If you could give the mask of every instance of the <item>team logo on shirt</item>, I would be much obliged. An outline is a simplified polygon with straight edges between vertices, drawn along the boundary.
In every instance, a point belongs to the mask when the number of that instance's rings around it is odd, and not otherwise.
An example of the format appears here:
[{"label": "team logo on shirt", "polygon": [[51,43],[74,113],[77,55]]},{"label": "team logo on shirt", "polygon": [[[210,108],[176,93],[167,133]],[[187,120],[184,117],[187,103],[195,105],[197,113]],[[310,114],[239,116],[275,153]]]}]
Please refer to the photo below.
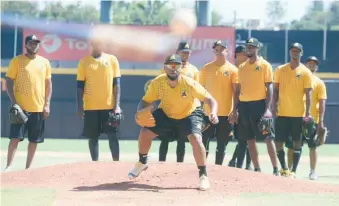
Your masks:
[{"label": "team logo on shirt", "polygon": [[108,61],[106,60],[104,60],[103,63],[105,66],[108,66]]},{"label": "team logo on shirt", "polygon": [[227,71],[226,71],[222,74],[225,76],[229,76],[229,72]]},{"label": "team logo on shirt", "polygon": [[260,71],[260,67],[258,66],[256,66],[255,71]]},{"label": "team logo on shirt", "polygon": [[182,89],[181,92],[181,97],[186,98],[188,95],[186,90],[184,89]]},{"label": "team logo on shirt", "polygon": [[301,78],[301,74],[299,73],[297,73],[296,76],[297,79],[300,79]]}]

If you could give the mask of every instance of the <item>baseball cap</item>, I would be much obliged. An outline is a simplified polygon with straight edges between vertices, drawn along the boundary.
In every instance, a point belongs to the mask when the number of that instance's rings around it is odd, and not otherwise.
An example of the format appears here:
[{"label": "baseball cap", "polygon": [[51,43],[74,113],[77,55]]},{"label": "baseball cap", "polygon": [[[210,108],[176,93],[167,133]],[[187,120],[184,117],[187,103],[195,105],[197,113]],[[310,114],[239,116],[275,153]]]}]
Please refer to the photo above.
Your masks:
[{"label": "baseball cap", "polygon": [[314,56],[310,56],[308,57],[306,62],[313,61],[315,61],[318,65],[320,63],[318,59]]},{"label": "baseball cap", "polygon": [[239,45],[241,46],[237,46],[235,50],[236,55],[238,53],[245,52],[246,51],[246,47],[243,45]]},{"label": "baseball cap", "polygon": [[175,54],[168,56],[166,59],[164,64],[172,64],[170,63],[177,64],[181,64],[182,62],[181,57],[179,55]]},{"label": "baseball cap", "polygon": [[193,50],[190,49],[190,45],[185,41],[181,41],[183,42],[180,42],[178,46],[177,51],[189,52]]},{"label": "baseball cap", "polygon": [[27,36],[26,35],[25,41],[25,45],[30,41],[35,41],[39,43],[41,42],[37,37],[36,35],[32,34]]},{"label": "baseball cap", "polygon": [[248,41],[247,39],[245,44],[246,46],[250,46],[259,47],[260,45],[260,43],[258,39],[254,38],[249,38]]},{"label": "baseball cap", "polygon": [[290,49],[295,48],[299,49],[302,53],[303,51],[303,47],[300,43],[296,42],[294,44],[293,42],[290,46]]},{"label": "baseball cap", "polygon": [[227,46],[226,42],[221,40],[217,40],[216,43],[215,41],[212,48],[215,49],[216,46],[223,46],[221,47],[227,48]]}]

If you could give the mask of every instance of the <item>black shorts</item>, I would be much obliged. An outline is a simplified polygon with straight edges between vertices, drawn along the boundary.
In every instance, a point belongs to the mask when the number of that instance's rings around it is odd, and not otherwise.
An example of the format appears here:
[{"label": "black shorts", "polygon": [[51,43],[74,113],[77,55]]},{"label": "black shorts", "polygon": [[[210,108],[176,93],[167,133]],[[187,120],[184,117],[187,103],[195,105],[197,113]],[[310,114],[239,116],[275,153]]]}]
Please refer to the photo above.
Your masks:
[{"label": "black shorts", "polygon": [[187,117],[183,119],[175,119],[169,118],[160,107],[153,112],[153,116],[156,122],[156,126],[146,128],[158,135],[158,139],[170,142],[177,140],[180,138],[184,138],[186,142],[186,140],[188,135],[193,134],[201,134],[202,128],[204,128],[207,123],[204,119],[204,114],[201,108],[198,108],[194,111]]},{"label": "black shorts", "polygon": [[24,140],[24,136],[27,134],[29,142],[36,143],[43,143],[44,139],[43,135],[45,126],[45,121],[43,118],[43,113],[41,112],[25,112],[28,117],[28,121],[24,124],[11,124],[10,127],[10,132],[9,137],[10,139],[15,138],[19,138],[21,142],[22,141]]},{"label": "black shorts", "polygon": [[[228,120],[228,117],[223,116],[219,116],[218,118],[219,120],[218,124],[211,124],[203,133],[203,139],[210,140],[216,138],[218,141],[218,139],[227,138],[227,140],[230,136],[230,132],[232,131],[232,127]],[[208,117],[205,117],[205,119],[208,119]]]},{"label": "black shorts", "polygon": [[[302,136],[302,146],[304,142],[307,142],[309,148],[316,148],[317,146],[317,144],[315,140],[314,139],[314,138],[316,134],[316,132],[313,133],[315,134],[312,134],[310,138],[305,138],[307,137]],[[291,149],[293,149],[293,142],[291,137],[290,135],[288,139],[285,143],[285,147]]]},{"label": "black shorts", "polygon": [[272,128],[270,133],[269,134],[264,136],[258,129],[258,125],[261,119],[265,112],[266,106],[266,100],[257,100],[259,101],[241,102],[239,103],[238,110],[239,115],[238,124],[238,130],[239,140],[251,140],[256,138],[258,140],[262,140],[268,137],[273,138],[274,138],[274,129]]},{"label": "black shorts", "polygon": [[302,134],[301,136],[302,128],[302,124],[303,118],[301,117],[286,117],[278,116],[275,121],[276,141],[281,142],[287,142],[290,137],[292,140],[293,141],[301,141],[302,139]]},{"label": "black shorts", "polygon": [[87,138],[98,138],[102,132],[108,134],[116,132],[116,131],[113,127],[108,125],[109,113],[113,110],[87,110],[85,111],[84,120],[84,124],[83,131],[82,135]]}]

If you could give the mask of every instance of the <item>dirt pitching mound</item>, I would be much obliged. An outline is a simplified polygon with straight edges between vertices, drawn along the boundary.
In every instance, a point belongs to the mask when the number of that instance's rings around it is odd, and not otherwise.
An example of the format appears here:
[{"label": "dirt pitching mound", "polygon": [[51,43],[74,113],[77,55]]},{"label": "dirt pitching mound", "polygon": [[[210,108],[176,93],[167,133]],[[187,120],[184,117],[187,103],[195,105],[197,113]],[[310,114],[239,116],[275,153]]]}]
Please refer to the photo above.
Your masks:
[{"label": "dirt pitching mound", "polygon": [[56,190],[56,195],[55,200],[56,205],[145,205],[185,205],[189,204],[204,205],[211,204],[215,205],[229,203],[230,198],[246,193],[320,193],[334,193],[339,194],[339,186],[322,184],[303,180],[298,180],[258,173],[222,166],[208,165],[208,173],[211,184],[211,190],[203,192],[196,189],[199,183],[197,167],[193,164],[159,163],[150,163],[149,169],[134,180],[129,180],[127,176],[128,172],[134,165],[130,163],[98,162],[66,164],[15,172],[1,173],[1,188],[43,188]]}]

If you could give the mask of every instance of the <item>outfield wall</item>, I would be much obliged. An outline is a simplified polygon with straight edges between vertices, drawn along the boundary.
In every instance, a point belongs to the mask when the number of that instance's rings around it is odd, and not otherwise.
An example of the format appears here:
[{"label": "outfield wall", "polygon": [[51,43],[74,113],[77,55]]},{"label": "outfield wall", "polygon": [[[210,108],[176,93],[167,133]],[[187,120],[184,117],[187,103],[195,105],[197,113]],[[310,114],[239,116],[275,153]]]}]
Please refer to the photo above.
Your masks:
[{"label": "outfield wall", "polygon": [[[80,138],[83,123],[76,115],[76,105],[75,101],[76,95],[76,75],[71,75],[53,74],[53,92],[51,106],[51,114],[46,123],[46,131],[45,136],[51,138]],[[122,139],[137,139],[139,129],[134,120],[134,116],[137,105],[143,94],[144,83],[154,76],[128,75],[123,75],[121,84],[122,84],[121,106],[124,112],[125,118],[121,125],[121,133]],[[331,132],[329,134],[328,143],[339,143],[339,129],[338,125],[339,103],[339,95],[338,91],[339,87],[339,81],[329,80],[326,82],[328,94],[327,110],[325,120],[326,124]],[[9,128],[8,111],[10,103],[9,98],[4,90],[1,94],[1,136],[5,137],[9,135]]]}]

